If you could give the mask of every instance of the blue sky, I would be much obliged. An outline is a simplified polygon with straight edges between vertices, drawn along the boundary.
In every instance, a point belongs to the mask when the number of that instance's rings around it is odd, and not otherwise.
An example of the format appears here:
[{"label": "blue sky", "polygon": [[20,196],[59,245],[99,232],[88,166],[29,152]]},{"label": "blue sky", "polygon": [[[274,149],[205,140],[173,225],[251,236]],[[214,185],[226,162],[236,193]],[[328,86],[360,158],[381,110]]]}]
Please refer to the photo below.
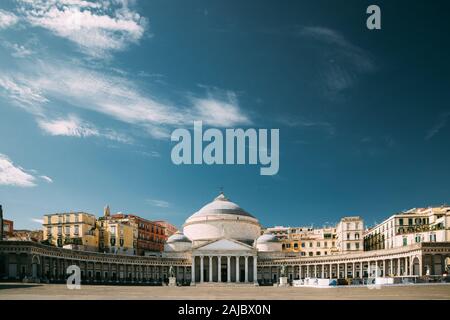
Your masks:
[{"label": "blue sky", "polygon": [[[180,226],[187,217],[216,196],[222,186],[228,197],[259,218],[263,225],[321,225],[338,221],[343,215],[361,215],[369,225],[399,210],[448,202],[450,193],[450,151],[448,144],[450,133],[449,81],[448,6],[445,2],[378,1],[382,14],[382,30],[370,31],[365,27],[367,1],[171,1],[6,0],[0,3],[0,198],[6,218],[13,219],[17,228],[40,228],[39,219],[46,213],[79,210],[100,215],[104,205],[109,204],[113,212],[135,213],[149,219],[164,219]],[[192,128],[193,120],[201,120],[208,126],[220,128],[280,128],[280,170],[276,176],[260,176],[256,165],[176,166],[170,160],[170,132],[179,127]]]}]

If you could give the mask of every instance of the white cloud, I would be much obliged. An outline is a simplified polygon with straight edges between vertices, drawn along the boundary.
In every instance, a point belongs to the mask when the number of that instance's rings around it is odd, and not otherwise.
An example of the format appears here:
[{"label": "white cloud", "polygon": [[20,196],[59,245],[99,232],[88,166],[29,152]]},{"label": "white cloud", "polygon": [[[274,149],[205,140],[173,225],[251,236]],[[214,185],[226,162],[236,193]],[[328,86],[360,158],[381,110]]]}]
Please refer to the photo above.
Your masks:
[{"label": "white cloud", "polygon": [[51,135],[58,136],[69,136],[82,137],[95,136],[99,135],[99,132],[88,124],[82,123],[80,119],[72,115],[68,117],[70,118],[64,119],[49,120],[45,119],[39,119],[38,122],[39,127],[47,133]]},{"label": "white cloud", "polygon": [[44,220],[43,219],[35,218],[31,218],[30,221],[40,224],[43,224],[44,222]]},{"label": "white cloud", "polygon": [[59,37],[65,38],[77,44],[83,51],[92,56],[101,57],[108,55],[110,51],[123,50],[131,43],[137,43],[142,37],[145,31],[147,22],[145,18],[140,16],[138,13],[129,8],[129,1],[125,0],[105,0],[97,2],[74,0],[16,0],[21,4],[20,11],[28,22],[34,26],[42,27],[49,30]]},{"label": "white cloud", "polygon": [[0,95],[9,99],[14,103],[18,105],[26,110],[31,113],[37,115],[42,115],[42,105],[48,101],[38,89],[33,87],[29,85],[28,80],[21,77],[17,77],[4,73],[0,75]]},{"label": "white cloud", "polygon": [[[250,118],[240,109],[235,92],[224,92],[217,89],[212,93],[208,89],[207,97],[199,98],[186,94],[185,98],[187,105],[181,106],[171,102],[157,99],[147,92],[142,90],[133,82],[124,77],[91,70],[76,64],[68,65],[54,60],[52,64],[41,62],[26,65],[26,74],[10,76],[6,75],[0,76],[0,84],[13,99],[29,108],[35,102],[39,107],[52,100],[64,101],[69,106],[91,110],[126,123],[140,126],[143,130],[156,139],[165,139],[170,136],[170,128],[189,125],[195,120],[202,120],[208,125],[224,127],[250,123]],[[113,132],[98,132],[93,125],[82,125],[73,119],[64,119],[48,120],[49,116],[47,110],[41,110],[38,122],[41,128],[54,135],[68,135],[82,137],[103,135],[110,138],[119,137]],[[37,110],[31,110],[35,115]]]},{"label": "white cloud", "polygon": [[208,125],[220,127],[231,127],[237,124],[247,124],[251,123],[250,119],[244,114],[243,114],[239,108],[236,96],[233,92],[227,92],[226,99],[223,100],[211,97],[205,98],[193,98],[194,108],[193,117],[203,121]]},{"label": "white cloud", "polygon": [[110,129],[103,131],[102,132],[93,125],[87,122],[83,121],[75,115],[70,115],[66,118],[60,118],[53,120],[43,118],[37,119],[37,123],[42,130],[47,133],[54,136],[90,137],[93,136],[102,137],[124,143],[130,143],[131,139]]},{"label": "white cloud", "polygon": [[343,35],[336,31],[323,27],[303,27],[300,31],[300,36],[310,38],[315,40],[320,44],[326,46],[325,50],[321,48],[320,58],[322,59],[320,67],[321,69],[318,74],[321,79],[325,84],[324,89],[326,94],[332,97],[346,89],[355,85],[361,75],[375,71],[376,67],[369,53],[347,40]]},{"label": "white cloud", "polygon": [[3,10],[0,9],[0,29],[4,29],[12,26],[16,24],[18,21],[19,20],[17,16],[13,13]]},{"label": "white cloud", "polygon": [[14,186],[21,187],[32,187],[36,185],[35,182],[36,178],[32,175],[28,173],[22,168],[20,166],[16,166],[6,155],[0,154],[0,185]]},{"label": "white cloud", "polygon": [[39,177],[49,183],[53,183],[53,179],[47,176],[43,175],[39,176]]},{"label": "white cloud", "polygon": [[147,199],[147,203],[148,202],[155,206],[163,208],[166,208],[170,206],[169,202],[163,200],[151,199]]},{"label": "white cloud", "polygon": [[447,124],[448,120],[450,117],[450,112],[448,112],[440,115],[439,119],[435,125],[430,129],[425,137],[425,140],[429,140],[432,138],[442,130]]}]

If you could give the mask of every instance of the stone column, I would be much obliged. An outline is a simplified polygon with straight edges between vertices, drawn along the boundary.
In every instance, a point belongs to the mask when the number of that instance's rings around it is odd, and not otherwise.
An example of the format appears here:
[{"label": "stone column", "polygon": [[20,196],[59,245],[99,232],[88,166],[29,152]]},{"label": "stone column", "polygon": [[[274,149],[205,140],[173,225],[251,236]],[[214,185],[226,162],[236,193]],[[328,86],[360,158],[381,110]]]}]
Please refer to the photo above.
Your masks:
[{"label": "stone column", "polygon": [[245,278],[244,282],[248,282],[248,256],[243,257],[245,258]]},{"label": "stone column", "polygon": [[348,265],[346,261],[344,264],[344,279],[346,279],[348,275]]},{"label": "stone column", "polygon": [[218,282],[220,283],[222,281],[221,278],[221,256],[219,256],[217,257],[218,261]]},{"label": "stone column", "polygon": [[309,271],[309,263],[306,267],[306,277],[309,277],[310,276]]},{"label": "stone column", "polygon": [[329,279],[332,279],[332,265],[330,262],[329,267]]},{"label": "stone column", "polygon": [[256,254],[253,258],[253,280],[254,284],[258,284],[257,267],[257,257]]},{"label": "stone column", "polygon": [[231,257],[229,256],[227,256],[227,282],[230,283],[231,281],[231,265],[230,261]]},{"label": "stone column", "polygon": [[317,278],[317,264],[314,264],[314,278]]},{"label": "stone column", "polygon": [[390,260],[389,266],[390,264],[389,271],[390,275],[394,276],[393,261],[392,257]]},{"label": "stone column", "polygon": [[212,260],[213,256],[209,256],[209,282],[213,282],[213,278],[212,271],[213,271],[212,267],[212,263],[213,261]]},{"label": "stone column", "polygon": [[241,257],[237,256],[236,257],[236,282],[240,282],[239,275],[240,277],[239,273],[240,269],[239,271],[239,258]]},{"label": "stone column", "polygon": [[386,261],[385,259],[381,260],[383,261],[383,277],[386,277],[387,271],[387,266]]},{"label": "stone column", "polygon": [[364,276],[363,269],[363,262],[360,262],[360,270],[361,280]]},{"label": "stone column", "polygon": [[352,264],[352,278],[356,278],[356,264],[354,261]]},{"label": "stone column", "polygon": [[321,278],[324,279],[325,278],[324,269],[325,265],[323,263],[321,266]]},{"label": "stone column", "polygon": [[191,285],[195,285],[195,256],[192,256],[191,274]]},{"label": "stone column", "polygon": [[204,256],[200,256],[200,282],[203,283],[204,281]]}]

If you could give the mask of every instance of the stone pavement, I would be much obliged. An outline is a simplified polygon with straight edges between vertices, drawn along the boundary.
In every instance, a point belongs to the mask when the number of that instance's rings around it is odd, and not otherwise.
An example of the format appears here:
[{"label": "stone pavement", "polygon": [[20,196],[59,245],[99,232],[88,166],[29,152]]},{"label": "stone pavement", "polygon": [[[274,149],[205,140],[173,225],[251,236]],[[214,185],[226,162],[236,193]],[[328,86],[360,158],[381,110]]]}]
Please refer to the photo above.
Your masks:
[{"label": "stone pavement", "polygon": [[168,287],[146,286],[117,286],[83,285],[80,290],[69,290],[65,285],[57,284],[33,284],[11,283],[0,283],[0,300],[43,299],[70,299],[93,300],[136,299],[179,299],[183,300],[196,299],[222,299],[237,300],[268,299],[299,300],[324,299],[328,300],[367,299],[413,299],[428,300],[441,299],[450,300],[450,284],[437,284],[385,286],[379,289],[370,289],[364,286],[358,287],[323,288],[271,287]]}]

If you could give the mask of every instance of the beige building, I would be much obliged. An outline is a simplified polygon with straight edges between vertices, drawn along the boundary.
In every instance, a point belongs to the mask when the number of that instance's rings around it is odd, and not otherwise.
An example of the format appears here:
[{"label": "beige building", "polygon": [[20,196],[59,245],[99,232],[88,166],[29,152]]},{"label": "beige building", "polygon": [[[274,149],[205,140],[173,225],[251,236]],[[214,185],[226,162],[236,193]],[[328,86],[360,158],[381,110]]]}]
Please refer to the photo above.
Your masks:
[{"label": "beige building", "polygon": [[68,212],[66,213],[62,213],[48,214],[44,216],[43,231],[43,239],[48,241],[50,244],[61,247],[91,251],[97,251],[99,244],[99,231],[96,224],[96,217],[91,214],[83,212]]},{"label": "beige building", "polygon": [[439,207],[419,208],[415,208],[399,213],[392,215],[381,223],[367,230],[364,235],[364,250],[368,251],[373,250],[390,249],[405,246],[416,243],[425,242],[443,242],[450,241],[450,206],[444,205]]},{"label": "beige building", "polygon": [[337,248],[340,253],[345,253],[363,251],[363,242],[364,224],[362,218],[357,216],[353,216],[351,217],[343,217],[338,224],[336,228],[336,240]]},{"label": "beige building", "polygon": [[131,255],[135,254],[134,241],[134,227],[130,224],[119,221],[100,218],[98,222],[100,231],[99,240],[99,246],[100,252],[109,253],[122,254],[126,254]]},{"label": "beige building", "polygon": [[313,227],[290,227],[278,226],[266,228],[265,231],[275,235],[282,244],[282,248],[283,252],[287,252],[298,253],[304,257],[324,256],[347,252],[363,251],[363,233],[364,227],[363,220],[359,217],[343,217],[335,227],[312,228]]}]

